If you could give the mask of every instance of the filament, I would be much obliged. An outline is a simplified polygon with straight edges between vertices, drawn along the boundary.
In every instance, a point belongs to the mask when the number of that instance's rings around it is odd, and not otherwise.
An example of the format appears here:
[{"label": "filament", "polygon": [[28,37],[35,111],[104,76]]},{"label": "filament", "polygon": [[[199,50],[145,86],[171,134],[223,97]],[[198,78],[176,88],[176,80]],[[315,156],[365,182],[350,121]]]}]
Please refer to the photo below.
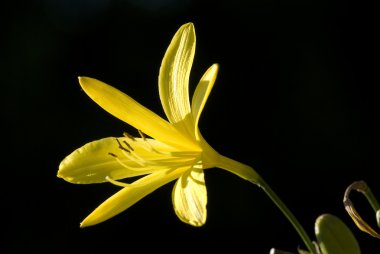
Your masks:
[{"label": "filament", "polygon": [[105,179],[109,182],[117,186],[124,187],[126,187],[130,185],[130,184],[125,183],[123,182],[117,181],[113,179],[108,176],[106,176]]}]

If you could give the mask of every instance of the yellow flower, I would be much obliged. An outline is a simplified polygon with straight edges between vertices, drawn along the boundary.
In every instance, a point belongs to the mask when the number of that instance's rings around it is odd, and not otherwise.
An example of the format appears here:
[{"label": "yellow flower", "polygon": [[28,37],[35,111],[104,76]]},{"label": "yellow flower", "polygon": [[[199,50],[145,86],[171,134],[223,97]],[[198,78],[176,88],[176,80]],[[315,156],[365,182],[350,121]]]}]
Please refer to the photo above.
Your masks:
[{"label": "yellow flower", "polygon": [[[180,27],[170,43],[162,62],[159,74],[159,95],[165,113],[169,121],[165,120],[120,91],[98,80],[87,77],[80,77],[79,82],[84,91],[98,104],[111,114],[139,130],[140,137],[134,137],[125,133],[123,137],[111,137],[91,142],[76,150],[65,158],[59,166],[58,176],[71,183],[84,184],[110,182],[123,188],[105,201],[83,220],[81,227],[91,226],[104,221],[122,212],[144,197],[160,187],[176,179],[172,195],[172,199],[175,212],[182,221],[194,226],[202,226],[206,220],[207,193],[204,176],[204,170],[209,168],[218,167],[229,171],[256,184],[259,177],[253,169],[248,166],[223,156],[216,152],[203,138],[198,128],[200,116],[216,79],[218,68],[217,64],[212,65],[205,73],[200,80],[192,98],[191,105],[189,98],[189,76],[195,52],[195,31],[192,23],[188,23]],[[129,184],[118,180],[141,175],[139,179]]]}]

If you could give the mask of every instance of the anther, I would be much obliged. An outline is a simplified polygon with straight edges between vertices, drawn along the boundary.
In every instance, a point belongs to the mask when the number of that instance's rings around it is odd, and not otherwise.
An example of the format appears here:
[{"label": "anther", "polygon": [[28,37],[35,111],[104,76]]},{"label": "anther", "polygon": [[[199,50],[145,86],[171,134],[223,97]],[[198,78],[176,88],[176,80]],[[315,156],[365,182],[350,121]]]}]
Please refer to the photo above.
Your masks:
[{"label": "anther", "polygon": [[126,132],[123,132],[123,134],[126,138],[127,137],[132,140],[135,141],[135,137],[132,135]]},{"label": "anther", "polygon": [[113,157],[115,158],[119,157],[115,154],[110,152],[108,154]]},{"label": "anther", "polygon": [[142,131],[138,129],[138,131],[141,137],[145,142],[146,140],[146,138],[143,132]]},{"label": "anther", "polygon": [[116,140],[119,145],[119,149],[120,149],[129,153],[130,153],[130,150],[129,150],[123,146],[119,140],[117,138]]},{"label": "anther", "polygon": [[134,151],[133,147],[126,141],[124,139],[123,143],[132,151]]}]

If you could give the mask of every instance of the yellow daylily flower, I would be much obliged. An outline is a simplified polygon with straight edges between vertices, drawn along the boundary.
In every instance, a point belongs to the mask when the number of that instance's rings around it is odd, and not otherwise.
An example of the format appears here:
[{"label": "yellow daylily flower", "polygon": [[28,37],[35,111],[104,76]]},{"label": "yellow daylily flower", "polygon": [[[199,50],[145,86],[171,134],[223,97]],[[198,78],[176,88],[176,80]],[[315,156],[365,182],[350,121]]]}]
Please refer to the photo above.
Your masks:
[{"label": "yellow daylily flower", "polygon": [[[203,138],[198,127],[200,116],[216,79],[218,68],[217,64],[212,65],[205,73],[200,80],[192,98],[191,105],[189,98],[189,76],[194,57],[196,40],[194,27],[192,23],[187,23],[179,28],[172,40],[163,59],[159,74],[159,95],[165,113],[169,121],[165,120],[120,91],[96,79],[85,77],[79,77],[79,83],[88,96],[108,112],[123,121],[139,130],[140,137],[134,137],[128,134],[121,137],[110,137],[88,143],[67,156],[61,163],[59,167],[58,176],[71,183],[84,184],[110,182],[123,188],[105,201],[83,220],[81,227],[91,226],[102,222],[120,213],[130,207],[138,201],[158,188],[172,181],[177,180],[173,188],[172,199],[175,212],[182,221],[194,226],[202,226],[206,221],[207,194],[204,176],[204,169],[217,167],[224,169],[254,183],[258,183],[259,177],[251,167],[223,156],[214,150]],[[136,176],[142,176],[137,180],[131,183],[126,183],[119,180]]]}]

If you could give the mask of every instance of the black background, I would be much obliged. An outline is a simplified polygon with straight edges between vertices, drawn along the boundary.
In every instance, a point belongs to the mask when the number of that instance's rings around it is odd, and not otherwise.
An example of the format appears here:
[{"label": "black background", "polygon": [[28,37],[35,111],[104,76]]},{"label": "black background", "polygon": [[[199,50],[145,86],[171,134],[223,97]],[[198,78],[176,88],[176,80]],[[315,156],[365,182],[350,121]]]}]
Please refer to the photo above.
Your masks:
[{"label": "black background", "polygon": [[[104,200],[120,188],[110,184],[88,185],[72,185],[56,177],[59,162],[75,149],[90,141],[109,136],[118,136],[124,131],[133,129],[107,113],[90,100],[81,90],[76,80],[79,75],[97,78],[122,90],[158,114],[164,116],[158,97],[157,80],[159,67],[164,53],[172,37],[181,24],[191,21],[196,25],[197,47],[191,78],[191,92],[205,70],[213,63],[221,64],[218,79],[202,115],[200,126],[202,133],[211,145],[222,154],[253,166],[267,181],[294,213],[314,240],[314,221],[320,214],[331,213],[340,217],[353,231],[364,253],[373,253],[380,249],[380,241],[358,231],[341,205],[345,188],[355,180],[365,180],[376,195],[380,197],[377,136],[378,100],[378,15],[371,1],[269,1],[230,1],[120,0],[76,1],[35,1],[2,1],[0,5],[0,68],[2,133],[3,137],[1,196],[2,224],[4,253],[74,253],[152,251],[175,253],[182,251],[210,251],[231,248],[237,253],[268,253],[271,247],[293,251],[304,245],[290,224],[260,189],[223,170],[213,169],[205,171],[209,198],[207,223],[204,227],[194,228],[183,223],[175,216],[171,202],[172,183],[160,188],[123,213],[97,226],[80,230],[79,222]],[[373,212],[362,196],[356,194],[353,198],[358,209],[371,225],[375,225]]]}]

